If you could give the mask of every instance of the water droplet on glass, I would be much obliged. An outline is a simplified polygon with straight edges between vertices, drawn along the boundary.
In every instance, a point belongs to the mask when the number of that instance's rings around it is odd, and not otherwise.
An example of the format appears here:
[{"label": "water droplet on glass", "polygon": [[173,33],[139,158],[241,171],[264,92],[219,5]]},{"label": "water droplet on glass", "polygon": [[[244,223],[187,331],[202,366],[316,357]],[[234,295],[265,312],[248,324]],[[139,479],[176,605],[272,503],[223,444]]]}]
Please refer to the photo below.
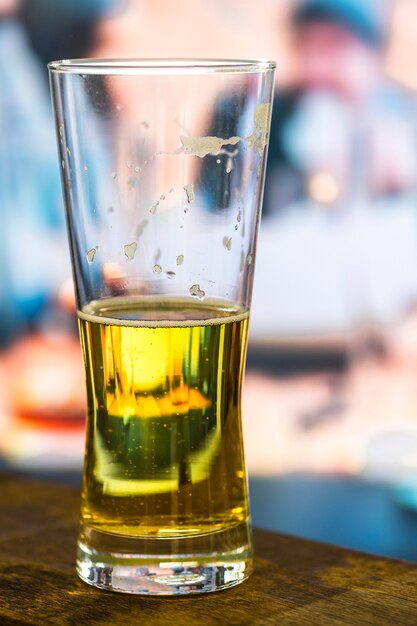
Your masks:
[{"label": "water droplet on glass", "polygon": [[136,253],[137,247],[137,242],[132,242],[132,243],[124,245],[124,252],[128,260],[133,260]]},{"label": "water droplet on glass", "polygon": [[182,254],[181,254],[177,256],[176,262],[177,266],[181,266],[183,263],[184,259],[184,255]]},{"label": "water droplet on glass", "polygon": [[232,238],[230,237],[225,236],[223,239],[223,244],[226,249],[230,251],[232,246]]},{"label": "water droplet on glass", "polygon": [[170,270],[165,272],[166,276],[171,279],[172,278],[175,276],[175,271]]},{"label": "water droplet on glass", "polygon": [[148,220],[145,219],[138,224],[136,231],[136,237],[139,238],[140,238],[144,231],[144,230],[148,223]]},{"label": "water droplet on glass", "polygon": [[247,264],[248,266],[252,264],[253,260],[253,254],[249,253],[247,256],[247,260],[246,258]]},{"label": "water droplet on glass", "polygon": [[205,292],[201,289],[199,284],[195,284],[190,287],[189,292],[191,296],[196,297],[200,299],[203,299],[205,296]]},{"label": "water droplet on glass", "polygon": [[84,165],[84,168],[83,168],[85,172],[88,172],[88,166],[86,165]]},{"label": "water droplet on glass", "polygon": [[157,264],[156,263],[153,267],[153,271],[158,274],[160,274],[162,272],[162,268],[161,265]]},{"label": "water droplet on glass", "polygon": [[86,254],[87,259],[89,263],[92,263],[94,259],[97,249],[96,247],[89,249],[88,252]]},{"label": "water droplet on glass", "polygon": [[127,167],[130,168],[132,167],[132,163],[129,159],[126,163]]},{"label": "water droplet on glass", "polygon": [[111,174],[112,179],[116,179],[117,178],[117,174],[114,170]]},{"label": "water droplet on glass", "polygon": [[191,203],[194,201],[195,197],[194,191],[193,184],[188,184],[183,187],[184,191],[185,190],[188,204],[189,203]]},{"label": "water droplet on glass", "polygon": [[153,215],[154,214],[155,214],[157,208],[160,203],[160,201],[156,201],[149,209],[149,213]]}]

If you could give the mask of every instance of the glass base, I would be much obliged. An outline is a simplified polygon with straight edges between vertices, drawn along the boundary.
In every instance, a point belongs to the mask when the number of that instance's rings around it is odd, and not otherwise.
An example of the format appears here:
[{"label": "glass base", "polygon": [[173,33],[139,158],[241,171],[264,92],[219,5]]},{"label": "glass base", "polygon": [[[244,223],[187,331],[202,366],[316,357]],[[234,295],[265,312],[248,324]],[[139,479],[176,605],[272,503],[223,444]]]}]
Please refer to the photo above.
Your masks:
[{"label": "glass base", "polygon": [[[242,582],[251,574],[253,567],[249,527],[246,523],[243,528],[236,528],[211,535],[170,539],[118,537],[85,528],[81,530],[77,556],[77,573],[84,582],[102,589],[126,593],[153,595],[183,595],[216,591],[229,588]],[[215,548],[221,545],[233,548],[220,551],[214,550],[202,554],[201,547],[210,545]],[[238,536],[247,535],[245,545],[231,546]],[[108,550],[111,544],[118,550]],[[107,550],[97,549],[100,544]]]}]

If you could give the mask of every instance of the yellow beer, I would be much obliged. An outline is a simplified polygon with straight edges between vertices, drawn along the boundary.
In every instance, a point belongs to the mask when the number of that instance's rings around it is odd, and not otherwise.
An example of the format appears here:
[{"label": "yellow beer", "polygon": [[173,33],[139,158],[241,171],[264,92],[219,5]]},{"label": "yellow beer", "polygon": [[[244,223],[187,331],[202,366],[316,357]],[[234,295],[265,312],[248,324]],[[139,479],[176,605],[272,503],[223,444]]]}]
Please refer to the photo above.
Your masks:
[{"label": "yellow beer", "polygon": [[230,548],[247,544],[249,514],[241,426],[240,393],[246,352],[248,313],[229,303],[217,300],[201,302],[193,299],[115,298],[91,304],[78,314],[87,377],[88,399],[87,439],[82,498],[82,523],[85,533],[97,537],[101,534],[144,539],[201,537],[216,533],[228,533]]}]

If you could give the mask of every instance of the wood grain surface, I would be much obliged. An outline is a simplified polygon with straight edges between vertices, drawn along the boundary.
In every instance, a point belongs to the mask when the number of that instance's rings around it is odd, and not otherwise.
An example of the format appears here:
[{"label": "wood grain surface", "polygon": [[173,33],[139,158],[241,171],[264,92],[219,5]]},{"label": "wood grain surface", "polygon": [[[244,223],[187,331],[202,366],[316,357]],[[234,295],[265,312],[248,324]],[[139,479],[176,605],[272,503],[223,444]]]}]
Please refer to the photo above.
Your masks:
[{"label": "wood grain surface", "polygon": [[417,622],[417,566],[366,555],[263,531],[255,531],[256,571],[248,581],[228,591],[182,598],[160,598],[133,596],[97,590],[83,583],[77,578],[74,567],[79,501],[79,492],[69,487],[38,482],[11,476],[0,476],[0,622],[2,626],[23,624],[94,625],[198,626],[339,625],[415,626]]}]

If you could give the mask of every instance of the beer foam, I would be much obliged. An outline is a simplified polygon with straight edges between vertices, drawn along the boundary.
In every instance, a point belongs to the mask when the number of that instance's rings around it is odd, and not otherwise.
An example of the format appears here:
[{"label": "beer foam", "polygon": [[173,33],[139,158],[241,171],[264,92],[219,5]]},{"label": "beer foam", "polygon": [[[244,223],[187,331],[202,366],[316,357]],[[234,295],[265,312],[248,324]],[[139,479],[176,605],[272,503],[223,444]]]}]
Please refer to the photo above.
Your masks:
[{"label": "beer foam", "polygon": [[[224,300],[212,300],[205,302],[203,306],[199,306],[189,300],[177,298],[171,301],[154,299],[146,299],[134,297],[113,298],[103,301],[94,301],[77,312],[78,318],[93,323],[126,327],[151,328],[184,328],[219,325],[242,321],[249,317],[249,311],[242,308],[235,304]],[[167,318],[157,319],[123,319],[121,315],[130,313],[145,316],[152,311],[152,303],[154,303],[153,311],[163,310],[162,315],[166,314]],[[186,319],[170,319],[167,315],[174,315],[184,309],[189,311],[190,317]],[[117,312],[118,316],[112,316],[112,310]],[[206,317],[198,317],[199,313],[208,315]],[[220,314],[212,317],[216,312]]]}]

